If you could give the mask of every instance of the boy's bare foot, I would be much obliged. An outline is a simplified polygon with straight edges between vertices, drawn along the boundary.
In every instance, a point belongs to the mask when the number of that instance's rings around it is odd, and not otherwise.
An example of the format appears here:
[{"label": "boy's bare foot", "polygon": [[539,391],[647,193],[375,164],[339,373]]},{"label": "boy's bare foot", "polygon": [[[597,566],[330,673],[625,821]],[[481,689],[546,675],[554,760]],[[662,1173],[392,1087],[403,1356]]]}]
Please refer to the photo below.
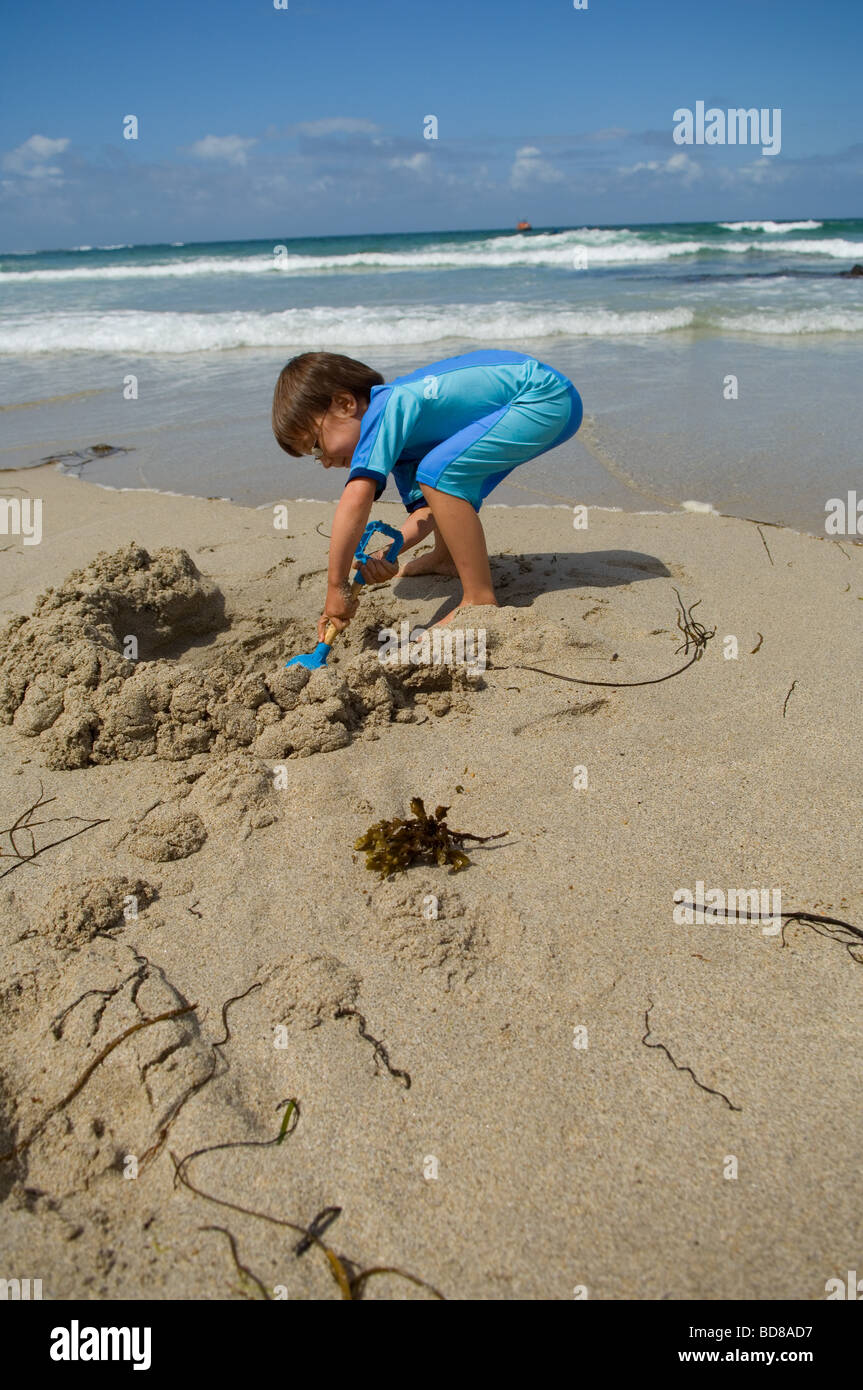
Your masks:
[{"label": "boy's bare foot", "polygon": [[454,563],[448,551],[442,552],[436,547],[430,551],[416,557],[405,564],[400,571],[400,576],[413,576],[429,574],[437,574],[452,577],[457,577],[457,571]]},{"label": "boy's bare foot", "polygon": [[479,605],[475,599],[470,601],[463,599],[460,604],[436,623],[432,626],[439,627],[449,625],[457,615],[461,608],[473,606],[500,606],[496,598],[492,597],[491,599],[484,598]]}]

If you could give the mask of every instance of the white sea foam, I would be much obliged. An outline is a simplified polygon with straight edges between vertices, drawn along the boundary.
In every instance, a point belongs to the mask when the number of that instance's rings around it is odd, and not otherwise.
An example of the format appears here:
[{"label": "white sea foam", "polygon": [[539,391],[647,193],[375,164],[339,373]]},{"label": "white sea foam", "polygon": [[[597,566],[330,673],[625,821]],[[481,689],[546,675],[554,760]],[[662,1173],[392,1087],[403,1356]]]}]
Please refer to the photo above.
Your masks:
[{"label": "white sea foam", "polygon": [[724,331],[772,335],[793,335],[827,333],[863,333],[863,309],[849,308],[816,308],[793,310],[782,312],[758,312],[736,315],[720,315],[711,321]]},{"label": "white sea foam", "polygon": [[380,272],[493,269],[542,266],[579,272],[591,266],[666,261],[672,256],[693,255],[708,245],[693,241],[672,243],[576,241],[556,242],[547,237],[548,245],[536,245],[537,238],[528,246],[511,244],[525,238],[512,238],[512,242],[490,241],[472,247],[452,248],[444,246],[408,252],[363,251],[349,254],[321,256],[307,255],[228,257],[204,257],[147,263],[130,262],[105,266],[87,266],[0,272],[0,284],[32,281],[45,283],[93,280],[162,279],[210,276],[300,275],[371,270]]},{"label": "white sea foam", "polygon": [[0,271],[0,284],[23,282],[80,282],[86,280],[117,280],[167,278],[230,274],[258,274],[272,272],[274,268],[273,257],[259,257],[246,258],[204,257],[193,260],[171,260],[149,263],[124,262],[105,266],[88,266],[57,268],[31,271]]},{"label": "white sea foam", "polygon": [[602,308],[579,310],[498,301],[490,304],[409,307],[321,307],[272,313],[238,312],[190,313],[115,311],[102,314],[70,313],[8,317],[0,323],[0,352],[24,355],[65,351],[181,353],[249,348],[321,349],[351,346],[394,346],[467,339],[490,343],[556,337],[598,337],[651,335],[691,326],[695,313],[687,308],[621,313]]},{"label": "white sea foam", "polygon": [[863,242],[855,242],[840,238],[821,239],[813,240],[785,240],[778,242],[754,242],[749,244],[751,249],[775,251],[785,254],[825,256],[840,259],[850,259],[859,260],[863,255]]},{"label": "white sea foam", "polygon": [[735,256],[744,255],[751,252],[762,253],[777,253],[784,258],[792,255],[835,258],[843,260],[863,258],[863,242],[854,242],[839,238],[822,238],[815,240],[793,239],[777,241],[749,241],[734,243],[712,244],[707,249]]},{"label": "white sea foam", "polygon": [[822,221],[810,220],[779,222],[768,220],[753,220],[755,221],[719,222],[718,226],[731,231],[764,231],[772,234],[785,233],[795,230],[814,230],[823,226]]},{"label": "white sea foam", "polygon": [[680,503],[681,509],[687,512],[702,514],[720,515],[711,503],[688,498]]},{"label": "white sea foam", "polygon": [[[442,243],[408,251],[366,250],[340,255],[272,255],[175,257],[144,263],[130,260],[103,266],[86,265],[17,271],[0,271],[0,284],[97,280],[160,279],[218,276],[299,275],[364,271],[394,272],[445,269],[503,269],[522,266],[549,267],[578,272],[602,266],[667,262],[678,257],[707,253],[741,255],[751,251],[848,259],[863,259],[863,243],[840,238],[756,240],[718,242],[692,239],[659,241],[628,229],[582,229],[557,233],[486,238],[460,244]],[[810,225],[762,223],[763,230],[785,232]]]},{"label": "white sea foam", "polygon": [[352,306],[322,306],[277,312],[233,311],[202,313],[127,311],[9,315],[0,320],[0,353],[28,356],[56,352],[175,354],[251,349],[318,350],[369,347],[393,347],[473,340],[477,345],[561,338],[631,338],[693,328],[728,334],[796,335],[863,332],[863,307],[854,303],[795,308],[760,305],[747,312],[731,313],[712,306],[703,296],[696,308],[683,306],[652,311],[618,311],[601,306],[583,308],[502,301],[483,304]]}]

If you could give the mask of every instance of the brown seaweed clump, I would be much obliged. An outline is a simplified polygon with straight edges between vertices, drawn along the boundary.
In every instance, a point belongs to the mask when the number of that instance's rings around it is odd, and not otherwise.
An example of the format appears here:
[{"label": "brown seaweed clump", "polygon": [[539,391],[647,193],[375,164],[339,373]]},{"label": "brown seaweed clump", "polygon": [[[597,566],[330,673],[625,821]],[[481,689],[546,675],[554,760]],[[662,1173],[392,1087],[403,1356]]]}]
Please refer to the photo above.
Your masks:
[{"label": "brown seaweed clump", "polygon": [[507,831],[486,837],[450,830],[445,820],[449,807],[437,806],[433,815],[427,814],[422,798],[415,797],[410,800],[411,819],[405,820],[399,817],[374,823],[355,843],[354,848],[366,852],[366,867],[382,879],[396,872],[403,872],[416,863],[430,863],[440,866],[449,865],[448,873],[455,873],[471,864],[461,845],[466,840],[481,842],[501,838]]}]

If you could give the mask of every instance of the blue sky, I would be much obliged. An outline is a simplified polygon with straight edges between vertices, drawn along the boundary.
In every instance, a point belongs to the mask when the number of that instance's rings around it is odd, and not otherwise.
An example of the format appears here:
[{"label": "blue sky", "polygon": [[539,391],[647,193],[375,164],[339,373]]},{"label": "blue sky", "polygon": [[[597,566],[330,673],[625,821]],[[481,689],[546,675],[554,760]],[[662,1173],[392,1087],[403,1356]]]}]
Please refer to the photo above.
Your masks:
[{"label": "blue sky", "polygon": [[[16,0],[4,13],[0,84],[0,248],[7,250],[98,244],[497,227],[528,217],[535,226],[763,217],[838,217],[863,215],[863,144],[859,100],[863,4],[856,0],[589,0],[585,11],[564,0],[293,0],[281,11],[269,0],[149,0],[138,6],[115,0]],[[673,112],[701,101],[712,107],[781,108],[781,150],[771,157],[752,146],[678,146],[672,140]],[[138,140],[124,140],[121,120],[131,113],[139,118]],[[438,118],[438,139],[422,137],[427,115]]]}]

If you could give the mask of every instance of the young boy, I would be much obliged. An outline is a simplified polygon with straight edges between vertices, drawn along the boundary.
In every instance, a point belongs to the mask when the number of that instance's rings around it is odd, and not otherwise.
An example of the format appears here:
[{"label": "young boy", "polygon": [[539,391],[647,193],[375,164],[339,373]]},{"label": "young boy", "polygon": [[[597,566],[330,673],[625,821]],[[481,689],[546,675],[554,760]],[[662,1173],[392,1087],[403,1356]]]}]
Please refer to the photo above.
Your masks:
[{"label": "young boy", "polygon": [[[275,389],[272,416],[274,434],[280,446],[294,458],[310,453],[325,466],[350,469],[332,524],[326,605],[318,626],[320,639],[329,621],[341,631],[357,610],[347,582],[354,553],[372,509],[392,472],[409,516],[402,530],[404,550],[412,548],[434,530],[434,550],[404,565],[401,575],[436,573],[459,577],[463,592],[460,605],[496,605],[484,532],[478,515],[483,499],[515,468],[574,436],[582,421],[582,402],[573,384],[558,371],[521,352],[491,349],[478,351],[432,363],[385,385],[381,374],[348,356],[308,352],[292,359],[281,372]],[[387,563],[381,550],[363,568],[364,580],[379,583],[399,573],[399,565]]]}]

